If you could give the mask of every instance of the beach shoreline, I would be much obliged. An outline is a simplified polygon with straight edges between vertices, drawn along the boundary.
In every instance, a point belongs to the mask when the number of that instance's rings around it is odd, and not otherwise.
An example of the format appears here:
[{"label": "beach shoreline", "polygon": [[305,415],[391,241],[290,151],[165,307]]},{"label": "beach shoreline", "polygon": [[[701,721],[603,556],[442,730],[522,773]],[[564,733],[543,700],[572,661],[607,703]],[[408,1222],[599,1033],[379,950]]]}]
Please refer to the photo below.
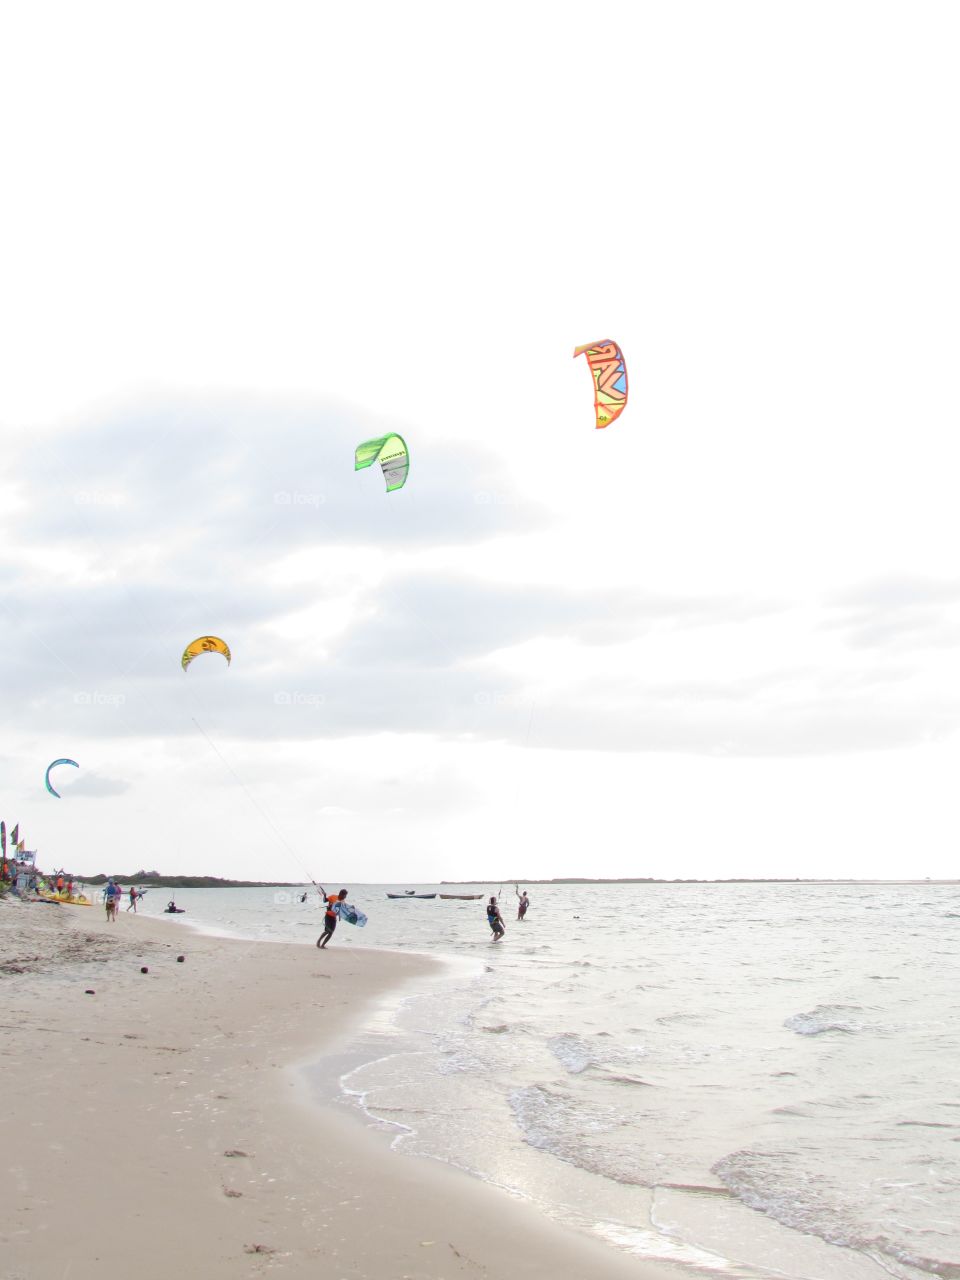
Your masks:
[{"label": "beach shoreline", "polygon": [[93,908],[0,902],[3,1096],[0,1123],[7,1195],[0,1225],[3,1280],[118,1280],[134,1271],[143,1280],[179,1274],[215,1279],[273,1274],[338,1277],[342,1280],[449,1280],[453,1277],[598,1276],[605,1280],[664,1280],[681,1272],[639,1260],[551,1222],[500,1190],[433,1161],[394,1155],[382,1135],[366,1129],[361,1117],[313,1101],[303,1068],[342,1046],[377,1001],[396,1001],[439,969],[440,962],[421,955],[332,946],[328,949],[216,937],[126,913],[112,926]]}]

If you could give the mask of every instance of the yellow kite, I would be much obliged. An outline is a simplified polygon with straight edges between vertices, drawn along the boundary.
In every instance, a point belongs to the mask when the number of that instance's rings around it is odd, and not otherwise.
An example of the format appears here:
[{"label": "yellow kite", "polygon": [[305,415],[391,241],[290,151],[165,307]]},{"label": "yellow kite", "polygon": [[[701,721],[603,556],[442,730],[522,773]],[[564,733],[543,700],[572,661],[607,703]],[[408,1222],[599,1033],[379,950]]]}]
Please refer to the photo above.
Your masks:
[{"label": "yellow kite", "polygon": [[199,654],[207,652],[217,652],[223,655],[229,665],[231,661],[230,649],[222,639],[214,636],[204,636],[196,639],[187,646],[182,655],[182,667],[185,672],[191,663]]}]

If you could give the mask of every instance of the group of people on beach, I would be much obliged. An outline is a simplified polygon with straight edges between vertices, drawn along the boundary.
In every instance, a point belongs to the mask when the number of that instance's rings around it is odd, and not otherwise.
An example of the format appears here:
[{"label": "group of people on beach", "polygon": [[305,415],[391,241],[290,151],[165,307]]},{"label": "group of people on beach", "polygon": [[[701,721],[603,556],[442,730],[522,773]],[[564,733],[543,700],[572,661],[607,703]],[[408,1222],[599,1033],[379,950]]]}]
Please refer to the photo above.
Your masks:
[{"label": "group of people on beach", "polygon": [[[491,895],[486,907],[487,920],[493,934],[493,942],[500,942],[505,934],[505,927],[500,909],[497,895]],[[518,922],[523,922],[530,904],[529,897],[525,889],[521,895],[519,888],[515,885],[515,892],[518,899],[518,911],[517,918]]]},{"label": "group of people on beach", "polygon": [[44,873],[40,871],[33,865],[4,860],[0,869],[0,880],[10,891],[19,895],[43,895],[71,899],[77,887],[74,880],[63,871]]},{"label": "group of people on beach", "polygon": [[[323,886],[316,885],[324,904],[324,928],[315,946],[324,950],[332,938],[337,926],[338,918],[338,905],[347,899],[348,889],[342,889],[336,894],[327,894]],[[486,907],[487,920],[493,934],[493,941],[499,942],[505,934],[505,928],[498,901],[498,895],[491,895]],[[523,922],[530,904],[526,889],[521,894],[517,885],[515,890],[518,901],[517,922]],[[305,893],[301,898],[301,902],[307,898]]]},{"label": "group of people on beach", "polygon": [[[123,894],[122,888],[111,876],[108,880],[103,892],[103,897],[108,921],[115,921]],[[125,910],[132,911],[136,914],[138,901],[145,896],[146,890],[140,890],[131,884],[128,890],[128,904]]]}]

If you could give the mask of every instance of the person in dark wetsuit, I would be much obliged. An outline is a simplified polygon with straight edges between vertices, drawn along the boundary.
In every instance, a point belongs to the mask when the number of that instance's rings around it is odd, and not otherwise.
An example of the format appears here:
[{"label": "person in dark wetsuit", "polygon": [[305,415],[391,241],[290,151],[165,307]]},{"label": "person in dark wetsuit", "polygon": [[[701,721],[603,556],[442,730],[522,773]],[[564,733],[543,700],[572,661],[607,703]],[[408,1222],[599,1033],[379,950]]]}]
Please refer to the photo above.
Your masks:
[{"label": "person in dark wetsuit", "polygon": [[324,929],[316,944],[318,948],[324,949],[331,938],[336,928],[338,918],[335,906],[347,898],[348,889],[341,889],[337,895],[327,895],[322,886],[318,886],[320,892],[326,903],[326,908],[324,918]]},{"label": "person in dark wetsuit", "polygon": [[498,942],[502,939],[505,933],[505,929],[497,900],[495,896],[491,896],[486,906],[487,920],[494,934],[493,941]]}]

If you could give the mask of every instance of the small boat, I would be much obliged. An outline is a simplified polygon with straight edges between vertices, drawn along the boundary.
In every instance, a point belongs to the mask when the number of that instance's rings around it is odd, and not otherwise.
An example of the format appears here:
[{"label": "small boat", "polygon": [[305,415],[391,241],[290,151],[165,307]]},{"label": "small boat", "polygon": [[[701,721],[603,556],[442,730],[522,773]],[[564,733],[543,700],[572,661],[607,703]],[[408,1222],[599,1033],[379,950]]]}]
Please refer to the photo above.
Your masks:
[{"label": "small boat", "polygon": [[441,894],[438,896],[443,900],[478,900],[484,896],[481,894]]},{"label": "small boat", "polygon": [[418,894],[411,891],[407,891],[402,894],[387,892],[386,896],[390,899],[402,899],[406,898],[427,899],[435,899],[438,895],[435,893],[430,893]]},{"label": "small boat", "polygon": [[79,894],[71,896],[39,892],[37,896],[40,900],[74,906],[91,906],[92,904],[85,895]]}]

